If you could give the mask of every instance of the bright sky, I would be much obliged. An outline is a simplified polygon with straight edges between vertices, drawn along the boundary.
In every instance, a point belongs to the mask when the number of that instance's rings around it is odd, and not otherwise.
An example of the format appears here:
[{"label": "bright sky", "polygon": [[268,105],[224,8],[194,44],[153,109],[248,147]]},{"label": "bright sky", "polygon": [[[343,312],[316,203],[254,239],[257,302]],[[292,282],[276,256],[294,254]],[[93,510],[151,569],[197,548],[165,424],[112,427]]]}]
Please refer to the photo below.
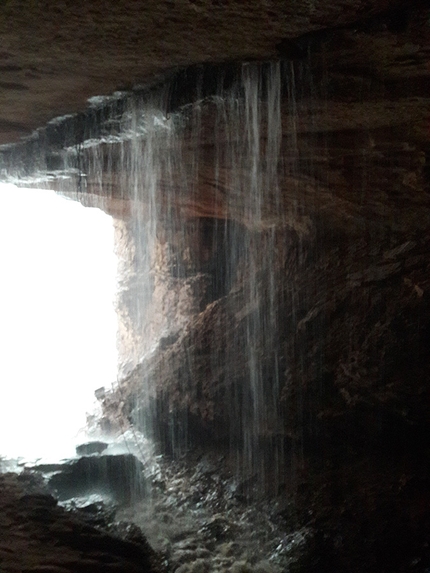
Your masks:
[{"label": "bright sky", "polygon": [[19,456],[66,456],[73,452],[77,433],[85,424],[86,412],[92,410],[95,389],[101,386],[110,386],[115,379],[117,366],[116,337],[117,320],[113,305],[116,287],[117,260],[113,251],[113,220],[100,210],[85,208],[76,202],[64,199],[51,191],[20,189],[0,183],[0,455]]}]

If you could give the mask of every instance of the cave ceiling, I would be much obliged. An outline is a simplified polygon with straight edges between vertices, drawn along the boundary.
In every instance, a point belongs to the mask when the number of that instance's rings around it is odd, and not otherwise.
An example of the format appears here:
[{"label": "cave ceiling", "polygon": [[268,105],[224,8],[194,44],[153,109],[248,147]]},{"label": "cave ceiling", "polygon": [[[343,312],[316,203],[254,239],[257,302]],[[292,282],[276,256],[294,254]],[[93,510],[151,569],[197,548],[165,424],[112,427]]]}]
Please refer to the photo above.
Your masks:
[{"label": "cave ceiling", "polygon": [[[264,2],[253,0],[110,0],[106,2],[95,0],[78,3],[71,0],[27,2],[20,0],[0,0],[0,145],[17,141],[56,116],[83,110],[89,97],[153,81],[173,67],[228,60],[265,59],[287,56],[296,49],[292,39],[328,28],[347,26],[390,10],[398,11],[421,3],[401,0],[268,0]],[[375,46],[364,49],[360,58],[374,63],[370,67],[389,69],[385,51],[377,66],[371,53]],[[397,46],[393,58],[401,55]],[[408,51],[417,52],[410,45]],[[402,61],[403,68],[410,63]],[[392,26],[399,26],[395,20]]]}]

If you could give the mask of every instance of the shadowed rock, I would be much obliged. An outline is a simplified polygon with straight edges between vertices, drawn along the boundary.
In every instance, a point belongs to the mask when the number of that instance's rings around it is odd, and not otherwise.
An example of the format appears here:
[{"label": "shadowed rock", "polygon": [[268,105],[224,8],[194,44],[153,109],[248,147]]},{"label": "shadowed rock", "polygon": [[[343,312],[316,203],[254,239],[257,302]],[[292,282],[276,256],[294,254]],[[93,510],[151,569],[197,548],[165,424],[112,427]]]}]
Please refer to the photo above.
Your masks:
[{"label": "shadowed rock", "polygon": [[[34,474],[2,474],[0,478],[0,569],[2,573],[67,573],[72,571],[78,573],[155,573],[161,571],[155,554],[141,534],[134,533],[132,539],[126,527],[124,533],[118,526],[113,536],[103,528],[109,525],[100,523],[96,529],[76,512],[68,511],[56,504],[56,500],[48,494],[34,491]],[[123,533],[129,535],[127,540]]]},{"label": "shadowed rock", "polygon": [[112,497],[116,502],[125,503],[142,497],[145,492],[145,481],[143,475],[143,466],[136,457],[131,454],[113,455],[85,456],[77,460],[70,461],[64,465],[62,471],[52,476],[49,481],[49,486],[57,492],[60,500],[64,500],[93,493],[97,493]]},{"label": "shadowed rock", "polygon": [[108,448],[108,444],[100,441],[93,441],[80,445],[76,447],[76,453],[79,455],[88,455],[97,453],[101,453]]}]

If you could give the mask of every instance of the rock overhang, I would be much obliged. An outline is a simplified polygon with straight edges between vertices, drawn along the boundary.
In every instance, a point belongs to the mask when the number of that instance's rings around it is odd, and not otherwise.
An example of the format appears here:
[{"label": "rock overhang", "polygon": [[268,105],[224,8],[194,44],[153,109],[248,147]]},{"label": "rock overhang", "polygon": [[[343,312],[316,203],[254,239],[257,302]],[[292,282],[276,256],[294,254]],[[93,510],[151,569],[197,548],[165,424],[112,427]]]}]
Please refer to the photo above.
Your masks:
[{"label": "rock overhang", "polygon": [[311,2],[273,0],[264,4],[254,0],[197,0],[120,2],[92,0],[79,7],[70,0],[59,3],[51,0],[30,4],[8,0],[0,3],[0,144],[16,142],[55,117],[84,110],[88,98],[152,81],[173,67],[229,60],[259,60],[300,53],[304,50],[302,43],[290,43],[291,39],[326,28],[347,25],[388,10],[394,10],[389,26],[399,28],[404,20],[402,9],[410,5],[405,0],[339,1],[318,0]]}]

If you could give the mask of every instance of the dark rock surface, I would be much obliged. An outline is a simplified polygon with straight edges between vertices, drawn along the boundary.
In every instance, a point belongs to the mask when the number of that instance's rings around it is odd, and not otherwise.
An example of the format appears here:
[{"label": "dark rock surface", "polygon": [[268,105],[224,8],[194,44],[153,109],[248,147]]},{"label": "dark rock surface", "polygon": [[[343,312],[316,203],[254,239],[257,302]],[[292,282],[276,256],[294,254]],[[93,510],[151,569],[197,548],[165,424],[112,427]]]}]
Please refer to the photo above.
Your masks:
[{"label": "dark rock surface", "polygon": [[76,453],[79,455],[88,455],[92,454],[101,453],[108,448],[108,444],[100,441],[94,441],[83,444],[76,446]]},{"label": "dark rock surface", "polygon": [[47,0],[23,6],[19,0],[7,0],[0,3],[0,144],[15,141],[57,116],[82,110],[90,96],[106,95],[149,80],[171,68],[195,63],[249,58],[258,59],[277,56],[279,46],[284,53],[299,52],[301,48],[287,40],[322,28],[354,22],[392,7],[409,6],[406,0],[317,0],[311,3],[275,0],[265,3],[253,0],[182,0],[178,2],[153,0],[87,1],[83,7],[70,0],[60,2]]},{"label": "dark rock surface", "polygon": [[126,573],[148,573],[161,571],[155,555],[144,540],[127,541],[118,536],[111,535],[102,530],[91,525],[85,520],[59,506],[54,498],[42,490],[40,485],[35,484],[33,475],[1,474],[0,479],[0,570],[5,573],[64,573],[68,572],[97,573],[121,572]]},{"label": "dark rock surface", "polygon": [[60,471],[54,474],[49,480],[49,486],[55,490],[60,500],[69,499],[78,496],[83,496],[94,493],[103,494],[118,502],[123,503],[142,498],[145,492],[145,480],[143,474],[143,466],[135,456],[130,454],[83,456],[76,460],[71,460],[63,465]]}]

